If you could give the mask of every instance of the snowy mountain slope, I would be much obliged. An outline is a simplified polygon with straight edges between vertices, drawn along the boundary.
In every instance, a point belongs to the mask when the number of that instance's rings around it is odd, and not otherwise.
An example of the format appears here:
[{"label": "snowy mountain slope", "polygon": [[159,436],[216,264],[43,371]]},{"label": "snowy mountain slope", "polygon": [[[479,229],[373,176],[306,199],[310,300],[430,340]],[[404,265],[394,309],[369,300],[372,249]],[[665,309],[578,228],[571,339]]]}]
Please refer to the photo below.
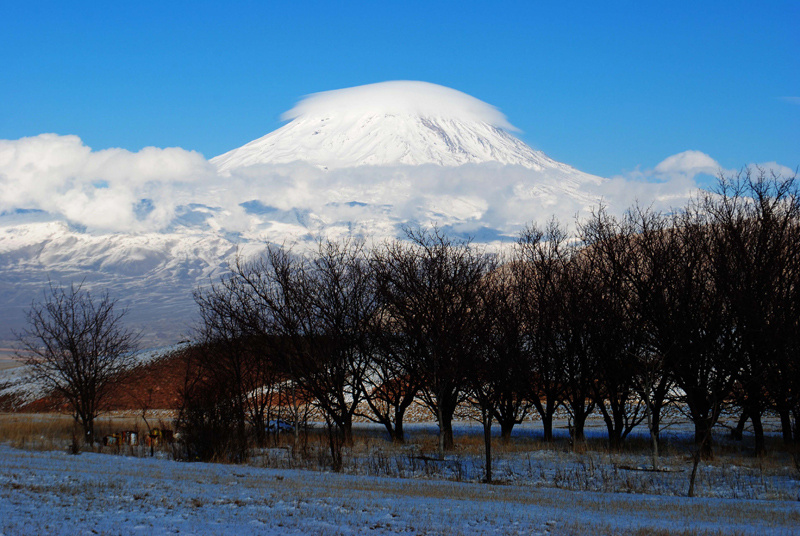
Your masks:
[{"label": "snowy mountain slope", "polygon": [[33,300],[41,299],[49,280],[59,284],[82,283],[90,290],[99,291],[107,289],[128,311],[127,319],[145,331],[143,343],[147,346],[174,342],[188,334],[194,310],[192,292],[198,285],[206,283],[224,271],[225,261],[235,255],[236,244],[210,233],[187,229],[172,233],[124,234],[99,234],[80,232],[61,221],[0,226],[0,304],[0,342],[13,340],[12,330],[18,331],[24,324],[25,312]]},{"label": "snowy mountain slope", "polygon": [[327,169],[368,165],[427,164],[454,166],[470,163],[493,162],[523,166],[535,169],[557,168],[558,164],[541,153],[533,150],[518,139],[503,130],[488,124],[443,117],[425,117],[409,114],[377,114],[368,113],[356,118],[333,115],[329,117],[301,117],[269,134],[211,160],[221,172],[225,172],[235,168],[257,164],[302,161]]}]

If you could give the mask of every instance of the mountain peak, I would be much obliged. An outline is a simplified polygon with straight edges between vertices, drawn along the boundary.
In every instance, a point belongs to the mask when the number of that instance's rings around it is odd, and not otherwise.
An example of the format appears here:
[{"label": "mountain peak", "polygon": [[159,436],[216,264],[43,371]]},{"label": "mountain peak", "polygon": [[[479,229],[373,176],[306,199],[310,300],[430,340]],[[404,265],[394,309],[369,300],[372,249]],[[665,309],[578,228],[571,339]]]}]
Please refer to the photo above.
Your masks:
[{"label": "mountain peak", "polygon": [[324,169],[354,167],[368,165],[423,165],[455,166],[472,163],[496,162],[502,164],[520,165],[534,169],[567,167],[532,149],[509,132],[515,129],[497,108],[457,90],[425,82],[411,81],[392,81],[312,94],[281,116],[290,123],[269,134],[211,160],[220,171],[229,172],[237,168],[263,164],[285,164],[299,160]]}]

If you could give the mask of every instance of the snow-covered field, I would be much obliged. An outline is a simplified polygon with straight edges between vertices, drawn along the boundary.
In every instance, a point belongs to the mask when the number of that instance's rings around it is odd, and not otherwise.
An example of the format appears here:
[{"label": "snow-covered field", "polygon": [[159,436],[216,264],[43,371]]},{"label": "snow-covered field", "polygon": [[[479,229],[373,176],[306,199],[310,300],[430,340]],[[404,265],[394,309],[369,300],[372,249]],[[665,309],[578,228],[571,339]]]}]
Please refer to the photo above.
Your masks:
[{"label": "snow-covered field", "polygon": [[342,475],[298,470],[280,470],[234,465],[177,462],[155,458],[139,458],[89,453],[73,456],[60,452],[31,452],[0,446],[0,530],[4,534],[360,534],[649,534],[653,533],[792,534],[800,533],[800,504],[796,501],[771,501],[665,497],[629,494],[563,491],[559,489]]},{"label": "snow-covered field", "polygon": [[[717,458],[700,464],[694,499],[686,497],[691,469],[691,427],[676,415],[666,421],[658,472],[651,470],[646,429],[635,429],[621,452],[608,452],[603,446],[603,421],[595,416],[587,422],[588,445],[576,450],[568,446],[564,418],[556,421],[556,442],[541,443],[541,424],[533,419],[515,427],[510,446],[494,441],[494,485],[483,484],[484,466],[480,424],[463,419],[454,424],[456,449],[442,461],[434,460],[437,426],[432,422],[407,423],[408,444],[400,447],[388,442],[380,425],[357,423],[355,447],[345,450],[343,475],[325,472],[327,449],[319,423],[313,429],[306,446],[291,456],[291,437],[285,437],[281,447],[255,450],[245,465],[174,462],[168,445],[150,459],[148,447],[95,447],[102,451],[68,455],[67,437],[40,437],[29,430],[57,430],[56,421],[69,426],[69,417],[50,414],[8,414],[4,425],[10,430],[30,422],[25,442],[7,436],[0,448],[0,536],[19,534],[637,534],[800,534],[800,476],[789,453],[779,447],[778,422],[766,421],[771,450],[762,459],[751,456],[752,431],[746,429],[744,443],[729,440],[726,428],[735,423],[735,415],[724,415],[715,435]],[[103,417],[98,424],[104,433],[132,425],[137,416],[117,414]],[[9,445],[23,445],[31,450],[18,450]]]},{"label": "snow-covered field", "polygon": [[166,451],[148,459],[145,448],[127,449],[136,456],[85,452],[75,457],[62,451],[28,451],[0,444],[0,534],[422,534],[800,534],[800,480],[783,453],[760,460],[738,454],[720,454],[715,462],[701,465],[697,484],[699,498],[685,498],[690,461],[679,445],[668,448],[660,463],[665,472],[647,472],[647,455],[635,451],[612,454],[602,451],[570,452],[561,445],[533,449],[524,436],[535,432],[525,426],[516,432],[516,448],[495,450],[495,478],[500,485],[480,484],[483,469],[480,449],[469,445],[476,431],[464,422],[457,427],[457,442],[463,446],[441,463],[419,455],[432,437],[435,425],[410,425],[412,446],[395,447],[380,438],[370,439],[370,426],[362,425],[356,448],[346,453],[345,475],[291,467],[320,467],[315,455],[291,460],[286,449],[265,449],[254,454],[248,465],[233,465],[175,462]]}]

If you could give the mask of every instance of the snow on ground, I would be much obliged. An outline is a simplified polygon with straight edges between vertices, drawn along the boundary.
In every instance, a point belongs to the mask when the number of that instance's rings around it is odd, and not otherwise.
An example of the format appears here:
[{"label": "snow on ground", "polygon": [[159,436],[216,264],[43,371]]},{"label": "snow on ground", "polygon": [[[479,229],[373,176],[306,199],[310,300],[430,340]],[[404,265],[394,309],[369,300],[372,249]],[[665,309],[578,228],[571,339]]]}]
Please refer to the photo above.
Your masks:
[{"label": "snow on ground", "polygon": [[156,458],[141,458],[90,453],[72,456],[62,452],[23,451],[0,445],[0,534],[15,534],[353,534],[615,534],[683,531],[720,534],[800,534],[800,503],[796,501],[770,501],[672,497],[613,493],[579,492],[545,488],[345,475],[309,471],[269,469],[249,466],[178,462]]}]

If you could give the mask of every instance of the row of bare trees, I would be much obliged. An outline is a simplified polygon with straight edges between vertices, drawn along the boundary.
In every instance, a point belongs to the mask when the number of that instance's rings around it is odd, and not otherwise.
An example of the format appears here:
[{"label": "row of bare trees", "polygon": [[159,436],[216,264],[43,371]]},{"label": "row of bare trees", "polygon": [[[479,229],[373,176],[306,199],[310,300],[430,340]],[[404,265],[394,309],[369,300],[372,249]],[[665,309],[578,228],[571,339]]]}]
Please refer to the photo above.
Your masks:
[{"label": "row of bare trees", "polygon": [[553,417],[559,406],[569,412],[574,439],[582,441],[585,420],[595,411],[603,416],[610,446],[618,448],[632,429],[645,420],[650,430],[656,459],[663,409],[678,398],[695,427],[698,446],[710,455],[711,431],[725,405],[736,404],[753,423],[758,453],[765,449],[761,418],[770,409],[780,414],[785,441],[798,440],[796,423],[800,417],[800,201],[796,180],[761,175],[721,179],[716,192],[704,194],[679,211],[667,215],[635,206],[619,219],[600,209],[571,235],[556,222],[524,230],[512,250],[493,254],[467,241],[456,240],[437,229],[409,229],[405,238],[369,248],[360,240],[322,241],[314,255],[299,255],[282,248],[270,248],[261,259],[237,261],[229,275],[194,295],[200,309],[202,341],[185,392],[184,429],[209,420],[233,425],[231,436],[242,450],[250,438],[263,443],[265,426],[276,400],[273,385],[297,408],[300,401],[312,402],[327,423],[334,469],[341,469],[341,446],[352,442],[352,420],[359,415],[384,425],[392,440],[404,441],[404,414],[415,399],[421,400],[438,422],[440,454],[453,447],[452,420],[457,407],[467,401],[479,409],[486,434],[488,479],[490,475],[490,424],[498,421],[503,439],[508,439],[514,426],[533,411],[541,418],[545,441],[553,438]]},{"label": "row of bare trees", "polygon": [[628,341],[626,362],[642,370],[638,377],[637,393],[651,416],[653,434],[657,437],[659,409],[672,391],[679,392],[696,430],[696,440],[707,455],[711,450],[711,430],[726,404],[736,404],[753,423],[756,453],[765,449],[762,415],[770,408],[780,415],[784,441],[798,440],[796,427],[792,430],[791,417],[800,418],[800,330],[800,199],[796,180],[747,175],[720,181],[716,191],[704,195],[669,217],[640,209],[630,210],[622,220],[600,213],[582,228],[583,239],[601,283],[619,302],[620,317]]}]

